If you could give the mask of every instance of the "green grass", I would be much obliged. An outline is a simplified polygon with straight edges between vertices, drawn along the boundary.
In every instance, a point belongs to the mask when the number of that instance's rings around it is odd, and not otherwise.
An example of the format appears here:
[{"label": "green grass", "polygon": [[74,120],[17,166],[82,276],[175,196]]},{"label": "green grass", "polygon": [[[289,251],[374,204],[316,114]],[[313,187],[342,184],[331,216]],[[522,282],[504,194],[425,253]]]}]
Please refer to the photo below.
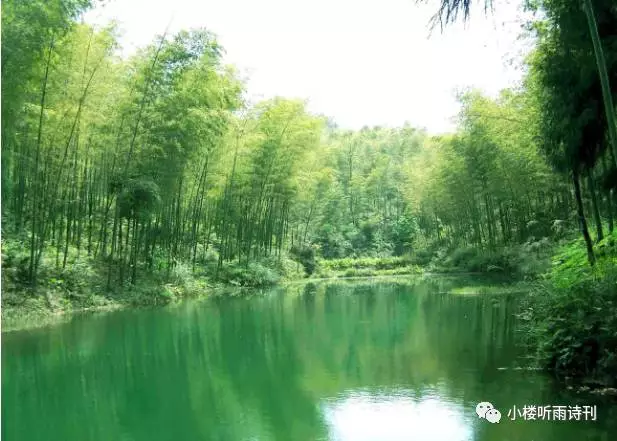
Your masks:
[{"label": "green grass", "polygon": [[413,264],[409,257],[406,256],[402,257],[388,257],[376,258],[372,257],[362,258],[350,258],[323,260],[318,261],[317,269],[314,274],[316,278],[364,277],[402,275],[418,274],[422,273],[422,269],[418,266]]},{"label": "green grass", "polygon": [[363,268],[373,268],[379,270],[393,269],[411,265],[410,257],[404,257],[380,257],[352,258],[321,260],[318,263],[323,269],[330,270],[340,271],[352,268],[358,269]]},{"label": "green grass", "polygon": [[559,248],[552,260],[552,267],[536,285],[526,302],[525,310],[521,315],[526,342],[534,353],[539,364],[564,376],[610,386],[617,385],[617,251],[615,244],[617,236],[607,238],[596,246],[597,263],[593,268],[588,264],[585,247],[581,240],[575,240]]}]

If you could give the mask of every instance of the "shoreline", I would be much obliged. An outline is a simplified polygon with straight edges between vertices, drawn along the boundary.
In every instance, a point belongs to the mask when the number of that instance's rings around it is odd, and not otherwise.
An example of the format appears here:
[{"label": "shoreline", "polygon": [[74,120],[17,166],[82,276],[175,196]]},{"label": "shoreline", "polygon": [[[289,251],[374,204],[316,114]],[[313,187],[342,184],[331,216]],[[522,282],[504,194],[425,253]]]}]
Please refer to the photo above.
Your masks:
[{"label": "shoreline", "polygon": [[[27,298],[18,305],[13,304],[5,305],[5,293],[2,297],[2,319],[1,334],[38,329],[70,321],[73,316],[84,314],[97,314],[132,308],[136,309],[152,307],[158,308],[187,301],[222,296],[232,296],[226,291],[266,289],[289,286],[334,281],[342,282],[375,279],[379,280],[430,277],[457,277],[468,276],[489,277],[495,274],[454,271],[431,271],[424,269],[418,272],[418,267],[412,267],[409,271],[396,274],[388,274],[376,269],[372,275],[347,276],[342,273],[321,277],[285,279],[273,285],[253,287],[243,287],[230,284],[210,284],[201,279],[198,287],[191,289],[185,287],[167,284],[138,286],[133,289],[126,289],[119,293],[113,293],[105,295],[90,293],[78,296],[59,292],[48,292],[33,295],[24,290],[9,294],[9,297]],[[172,295],[162,295],[161,292],[172,293]],[[88,301],[88,305],[83,305],[84,298]]]},{"label": "shoreline", "polygon": [[[82,307],[79,302],[86,296],[75,296],[57,295],[50,301],[53,294],[48,292],[44,295],[32,295],[22,290],[18,295],[25,295],[29,296],[20,306],[2,306],[2,319],[1,334],[38,329],[63,323],[70,321],[75,316],[85,314],[98,314],[127,309],[135,309],[153,307],[158,308],[191,299],[197,299],[209,297],[221,287],[207,286],[199,290],[191,291],[175,286],[162,286],[175,294],[167,297],[154,290],[150,296],[138,295],[133,297],[128,290],[119,295],[99,295],[91,293],[86,297],[93,303]],[[59,306],[60,302],[64,306]]]}]

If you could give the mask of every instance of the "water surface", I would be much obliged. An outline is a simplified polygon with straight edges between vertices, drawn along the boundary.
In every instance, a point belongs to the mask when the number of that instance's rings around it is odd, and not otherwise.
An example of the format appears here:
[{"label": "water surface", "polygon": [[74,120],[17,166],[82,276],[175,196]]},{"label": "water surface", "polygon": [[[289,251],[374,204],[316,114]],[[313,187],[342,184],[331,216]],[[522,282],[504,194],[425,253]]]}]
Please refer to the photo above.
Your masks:
[{"label": "water surface", "polygon": [[[547,441],[614,440],[617,433],[617,407],[604,399],[568,393],[541,373],[509,369],[526,363],[515,343],[515,315],[520,294],[454,295],[456,284],[441,277],[422,281],[393,281],[307,284],[276,289],[255,297],[191,302],[163,309],[122,311],[96,316],[77,317],[68,323],[50,328],[4,334],[2,338],[2,439],[8,441],[89,441],[251,440],[422,441]],[[596,405],[596,421],[528,421],[507,415],[509,409],[526,405]],[[492,424],[476,415],[475,406],[480,401],[489,401],[503,413],[500,423]]]}]

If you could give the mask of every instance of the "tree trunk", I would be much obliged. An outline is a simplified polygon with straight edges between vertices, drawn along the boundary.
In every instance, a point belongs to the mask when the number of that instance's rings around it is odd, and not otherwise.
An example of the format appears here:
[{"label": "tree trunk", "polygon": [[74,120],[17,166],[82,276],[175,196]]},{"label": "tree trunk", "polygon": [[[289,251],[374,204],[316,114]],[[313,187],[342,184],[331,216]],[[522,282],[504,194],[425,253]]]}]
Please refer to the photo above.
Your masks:
[{"label": "tree trunk", "polygon": [[600,242],[603,238],[603,231],[602,222],[598,205],[596,192],[594,182],[594,180],[591,169],[588,169],[587,172],[588,185],[590,194],[591,195],[592,209],[596,226],[597,235],[596,242]]},{"label": "tree trunk", "polygon": [[[609,188],[606,192],[607,215],[608,221],[609,234],[612,234],[614,228],[613,205],[612,201],[613,197],[613,189]],[[602,161],[603,173],[606,177],[608,174],[609,167],[607,165],[607,160],[606,155],[602,155]]]},{"label": "tree trunk", "polygon": [[37,196],[39,192],[37,186],[39,178],[39,164],[42,139],[42,135],[44,115],[45,100],[47,91],[47,87],[51,62],[51,57],[54,45],[53,38],[49,46],[41,94],[39,118],[36,149],[33,178],[34,180],[34,185],[32,208],[32,226],[30,246],[29,277],[31,284],[36,285],[35,268],[35,252],[37,243],[36,239],[37,235],[38,206]]},{"label": "tree trunk", "polygon": [[[606,62],[600,38],[598,31],[596,19],[591,0],[584,0],[583,7],[588,23],[589,28],[599,75],[601,84],[609,135],[609,139],[611,150],[613,151],[614,157],[617,156],[617,119],[615,115],[615,108],[613,103],[609,79]],[[617,166],[617,162],[614,164]]]},{"label": "tree trunk", "polygon": [[590,237],[586,220],[584,213],[583,204],[580,186],[579,175],[577,170],[573,170],[573,182],[574,186],[575,196],[577,207],[577,213],[579,220],[579,224],[581,232],[585,241],[589,264],[592,266],[595,264],[595,257],[593,249],[593,245]]}]

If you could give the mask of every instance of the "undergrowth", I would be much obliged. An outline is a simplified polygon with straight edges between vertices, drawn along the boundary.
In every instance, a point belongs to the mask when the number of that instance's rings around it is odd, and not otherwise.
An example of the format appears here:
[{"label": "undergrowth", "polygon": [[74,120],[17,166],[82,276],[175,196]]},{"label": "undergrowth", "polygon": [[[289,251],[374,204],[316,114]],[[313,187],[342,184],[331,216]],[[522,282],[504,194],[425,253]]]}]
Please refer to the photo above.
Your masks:
[{"label": "undergrowth", "polygon": [[521,244],[482,249],[471,247],[461,247],[451,250],[443,249],[436,251],[428,266],[431,270],[447,272],[493,273],[507,275],[517,279],[532,279],[543,273],[549,268],[551,254],[555,244],[545,238],[538,241],[532,241]]},{"label": "undergrowth", "polygon": [[394,275],[415,274],[423,272],[418,266],[413,264],[412,260],[407,256],[399,257],[376,257],[354,258],[331,259],[318,261],[317,268],[315,275],[319,277],[363,277],[383,275]]},{"label": "undergrowth", "polygon": [[560,375],[610,386],[617,384],[617,249],[615,245],[617,236],[613,235],[603,240],[596,248],[597,263],[592,267],[588,264],[585,247],[581,239],[571,242],[561,247],[552,260],[552,267],[535,286],[525,303],[521,316],[526,343],[535,354],[540,365],[553,371]]},{"label": "undergrowth", "polygon": [[130,283],[128,269],[122,282],[118,278],[119,262],[113,262],[111,278],[109,278],[109,262],[89,256],[84,250],[79,251],[70,247],[66,266],[56,258],[55,249],[50,247],[41,258],[35,286],[28,279],[29,254],[25,242],[17,240],[2,240],[2,331],[42,325],[60,320],[60,316],[79,311],[114,309],[125,306],[154,306],[167,304],[184,298],[208,295],[224,286],[261,287],[271,286],[283,280],[304,277],[303,267],[286,256],[265,258],[247,264],[225,263],[217,270],[218,256],[215,251],[208,251],[194,268],[189,262],[175,262],[171,268],[167,268],[167,260],[162,257],[156,259],[151,268],[139,267],[135,283]]}]

